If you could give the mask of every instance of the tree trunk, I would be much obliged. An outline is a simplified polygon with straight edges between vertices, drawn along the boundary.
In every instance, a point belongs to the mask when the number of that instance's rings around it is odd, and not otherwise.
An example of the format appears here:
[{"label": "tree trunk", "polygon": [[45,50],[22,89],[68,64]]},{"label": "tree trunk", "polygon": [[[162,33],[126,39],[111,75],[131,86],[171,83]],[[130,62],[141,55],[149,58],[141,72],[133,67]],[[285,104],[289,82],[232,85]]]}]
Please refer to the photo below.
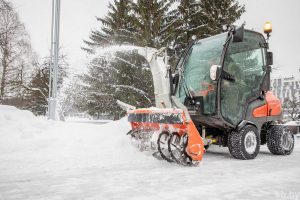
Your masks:
[{"label": "tree trunk", "polygon": [[2,66],[3,68],[1,80],[0,93],[0,104],[3,101],[5,94],[6,81],[7,69],[8,65],[7,67],[7,51],[8,50],[4,49],[2,62]]}]

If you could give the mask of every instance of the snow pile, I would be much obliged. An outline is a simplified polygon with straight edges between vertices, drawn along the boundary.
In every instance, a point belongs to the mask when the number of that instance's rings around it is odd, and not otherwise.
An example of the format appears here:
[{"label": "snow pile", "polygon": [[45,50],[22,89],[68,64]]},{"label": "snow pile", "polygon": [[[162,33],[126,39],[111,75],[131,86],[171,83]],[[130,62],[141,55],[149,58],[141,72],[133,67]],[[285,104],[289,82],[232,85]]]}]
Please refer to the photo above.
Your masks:
[{"label": "snow pile", "polygon": [[8,141],[9,140],[15,140],[34,137],[33,136],[36,134],[40,133],[40,128],[45,128],[51,124],[52,123],[46,123],[46,121],[41,118],[36,117],[29,111],[24,110],[20,110],[12,106],[8,106],[2,105],[0,107],[0,137],[2,141],[4,140]]},{"label": "snow pile", "polygon": [[34,118],[34,116],[30,111],[24,110],[22,111],[12,106],[2,105],[0,107],[0,122],[4,122],[4,120],[8,120],[11,121],[15,120],[16,121],[20,119],[28,118]]},{"label": "snow pile", "polygon": [[44,118],[35,117],[31,112],[19,110],[13,107],[7,106],[0,106],[0,162],[6,160],[5,164],[0,165],[0,170],[1,174],[10,174],[14,172],[25,173],[32,173],[52,171],[73,170],[95,166],[101,167],[120,164],[124,163],[133,162],[131,158],[135,156],[140,157],[146,156],[141,154],[131,145],[126,134],[130,129],[129,124],[126,119],[102,125],[96,125],[84,123],[59,122],[49,121]]}]

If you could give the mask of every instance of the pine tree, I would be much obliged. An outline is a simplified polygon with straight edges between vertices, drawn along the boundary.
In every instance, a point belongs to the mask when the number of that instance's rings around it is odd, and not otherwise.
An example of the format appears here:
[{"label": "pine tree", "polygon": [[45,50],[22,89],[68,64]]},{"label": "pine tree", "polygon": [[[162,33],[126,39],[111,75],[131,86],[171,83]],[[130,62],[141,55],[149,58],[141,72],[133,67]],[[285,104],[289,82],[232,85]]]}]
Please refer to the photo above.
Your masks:
[{"label": "pine tree", "polygon": [[[113,115],[117,118],[125,112],[115,103],[119,100],[140,107],[146,107],[151,106],[154,100],[154,96],[152,78],[148,64],[146,60],[135,52],[129,51],[124,52],[115,52],[110,58],[100,55],[91,61],[88,67],[88,73],[81,77],[84,83],[84,90],[87,94],[89,100],[85,108],[91,114],[107,113]],[[161,27],[164,18],[163,11],[156,11],[154,10],[166,4],[159,4],[155,1],[148,3],[146,1],[135,3],[131,1],[118,0],[109,6],[110,10],[107,16],[100,20],[103,26],[99,35],[91,34],[96,37],[90,37],[92,42],[88,44],[90,47],[94,45],[102,48],[108,45],[121,44],[126,44],[155,46],[160,43],[158,42],[161,31]],[[148,7],[143,12],[147,12],[151,7],[154,18],[150,18],[142,13],[140,5]],[[145,24],[150,24],[150,26],[145,26]],[[134,11],[133,6],[136,6]],[[121,15],[122,20],[119,19]]]},{"label": "pine tree", "polygon": [[168,11],[172,5],[172,1],[160,0],[138,0],[137,2],[133,2],[131,6],[132,6],[133,13],[132,17],[134,29],[135,31],[134,35],[136,39],[136,44],[139,46],[145,46],[149,47],[158,48],[164,47],[171,42],[171,38],[168,32],[169,30],[168,23],[167,18],[168,20]]},{"label": "pine tree", "polygon": [[205,37],[206,37],[218,34],[223,32],[224,30],[222,28],[225,24],[225,26],[229,26],[233,24],[236,20],[238,20],[245,11],[245,7],[240,5],[239,4],[236,0],[202,0],[198,2],[201,9],[200,13],[203,20],[205,24],[207,24],[210,26],[206,26],[206,30]]},{"label": "pine tree", "polygon": [[166,18],[167,22],[168,32],[171,42],[169,46],[170,58],[169,62],[174,69],[178,59],[191,40],[193,35],[197,36],[198,38],[202,38],[203,34],[205,33],[205,29],[207,25],[203,21],[200,16],[200,5],[198,0],[177,0],[178,5],[172,10],[168,13]]},{"label": "pine tree", "polygon": [[94,49],[100,46],[102,47],[116,44],[118,45],[126,43],[134,43],[134,38],[132,35],[132,20],[130,14],[131,9],[130,4],[131,0],[114,0],[114,3],[109,3],[109,10],[106,16],[102,18],[97,18],[98,21],[101,22],[102,26],[100,30],[93,30],[89,36],[89,40],[85,40],[84,43],[88,46],[81,48],[92,54]]},{"label": "pine tree", "polygon": [[173,11],[173,18],[175,18],[174,24],[175,30],[174,28],[175,36],[174,41],[177,46],[177,48],[185,48],[191,39],[193,35],[201,36],[201,33],[205,32],[202,30],[208,25],[203,23],[203,21],[200,16],[200,11],[201,9],[198,1],[196,0],[181,0],[176,10]]},{"label": "pine tree", "polygon": [[28,86],[25,86],[28,92],[27,97],[28,102],[26,108],[27,109],[31,110],[34,114],[39,115],[46,115],[47,108],[48,102],[47,100],[49,91],[48,85],[49,83],[49,76],[45,69],[38,69],[35,74],[30,83]]},{"label": "pine tree", "polygon": [[[25,85],[24,83],[23,87],[27,90],[26,96],[27,104],[25,108],[26,109],[31,110],[34,114],[39,115],[45,115],[47,110],[49,90],[49,76],[50,58],[47,57],[43,59],[41,64],[37,63],[36,65],[36,69],[32,76],[32,78],[29,84]],[[62,88],[63,80],[67,75],[67,70],[68,64],[66,60],[66,56],[64,55],[60,55],[59,58],[59,68],[58,89]]]},{"label": "pine tree", "polygon": [[135,106],[142,107],[147,107],[151,106],[154,100],[154,96],[151,73],[149,67],[146,63],[145,59],[136,53],[134,52],[115,52],[112,58],[100,57],[96,58],[90,63],[88,73],[83,75],[81,79],[83,82],[83,89],[87,96],[88,101],[85,107],[86,111],[91,115],[98,115],[101,113],[111,114],[116,120],[124,113],[117,104],[117,99]]},{"label": "pine tree", "polygon": [[223,25],[231,25],[245,12],[245,8],[239,4],[236,0],[178,0],[179,4],[178,7],[169,13],[169,24],[173,42],[173,51],[170,62],[174,65],[176,61],[188,44],[192,39],[192,36],[196,36],[197,39],[201,39],[224,32],[223,28],[222,30]]}]

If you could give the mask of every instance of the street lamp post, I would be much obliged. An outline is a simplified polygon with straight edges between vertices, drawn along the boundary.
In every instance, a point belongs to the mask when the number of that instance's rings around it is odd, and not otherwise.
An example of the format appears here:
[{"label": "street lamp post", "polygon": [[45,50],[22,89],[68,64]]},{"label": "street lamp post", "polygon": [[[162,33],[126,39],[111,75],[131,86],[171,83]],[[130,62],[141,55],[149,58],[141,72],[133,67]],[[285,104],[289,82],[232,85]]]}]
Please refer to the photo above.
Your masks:
[{"label": "street lamp post", "polygon": [[58,71],[58,66],[59,52],[59,48],[60,16],[60,0],[52,0],[52,22],[51,27],[52,25],[51,32],[51,46],[50,59],[49,80],[49,89],[48,110],[48,119],[52,119],[53,120],[57,119],[57,93]]}]

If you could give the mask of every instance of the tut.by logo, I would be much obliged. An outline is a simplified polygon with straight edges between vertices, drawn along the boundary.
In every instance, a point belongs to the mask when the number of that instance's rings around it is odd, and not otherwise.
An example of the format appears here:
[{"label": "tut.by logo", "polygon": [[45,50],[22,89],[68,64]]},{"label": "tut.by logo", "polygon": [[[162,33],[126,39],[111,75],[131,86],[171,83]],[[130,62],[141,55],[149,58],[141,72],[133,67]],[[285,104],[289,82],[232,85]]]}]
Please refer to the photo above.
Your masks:
[{"label": "tut.by logo", "polygon": [[296,192],[290,191],[286,192],[282,191],[281,192],[277,192],[277,197],[282,200],[300,200],[300,192]]}]

